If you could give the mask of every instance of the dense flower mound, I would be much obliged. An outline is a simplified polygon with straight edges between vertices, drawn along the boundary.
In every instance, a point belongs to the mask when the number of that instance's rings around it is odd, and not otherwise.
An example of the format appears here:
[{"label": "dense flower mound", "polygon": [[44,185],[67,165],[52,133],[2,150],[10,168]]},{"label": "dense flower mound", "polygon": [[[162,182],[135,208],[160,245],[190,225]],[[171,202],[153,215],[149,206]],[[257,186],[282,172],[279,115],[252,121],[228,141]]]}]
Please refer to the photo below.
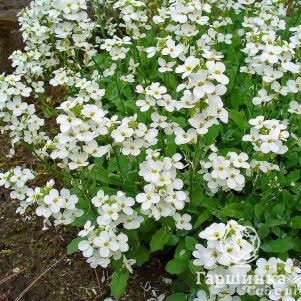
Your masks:
[{"label": "dense flower mound", "polygon": [[[300,268],[292,258],[299,258],[301,243],[298,232],[301,227],[300,181],[301,129],[300,125],[301,105],[301,46],[300,3],[286,0],[153,0],[147,1],[125,0],[35,0],[18,16],[25,46],[24,51],[15,51],[11,56],[14,73],[0,75],[0,109],[1,131],[10,138],[11,146],[8,156],[12,157],[20,146],[28,148],[41,163],[37,170],[30,170],[28,166],[17,166],[0,174],[0,184],[11,190],[11,198],[19,201],[18,213],[32,219],[36,216],[43,218],[44,230],[53,225],[75,227],[80,231],[68,248],[68,255],[80,250],[92,268],[112,266],[115,270],[111,283],[112,295],[118,299],[124,292],[126,283],[134,265],[142,266],[156,251],[159,257],[161,249],[171,257],[165,269],[174,276],[168,301],[187,300],[275,300],[288,301],[301,300]],[[226,276],[262,277],[261,282],[236,283],[206,280]],[[245,233],[249,228],[256,233],[257,245]],[[201,273],[206,278],[198,281]],[[37,183],[47,183],[36,188]],[[203,243],[197,242],[198,234]]]}]

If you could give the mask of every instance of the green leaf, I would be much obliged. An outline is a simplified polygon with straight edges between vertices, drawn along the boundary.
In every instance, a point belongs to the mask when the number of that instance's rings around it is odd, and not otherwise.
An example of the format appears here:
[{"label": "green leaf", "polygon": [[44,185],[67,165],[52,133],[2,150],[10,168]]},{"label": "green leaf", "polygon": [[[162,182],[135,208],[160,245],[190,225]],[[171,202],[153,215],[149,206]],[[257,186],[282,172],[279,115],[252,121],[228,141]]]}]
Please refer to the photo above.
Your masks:
[{"label": "green leaf", "polygon": [[156,227],[156,224],[154,220],[149,218],[145,218],[141,225],[139,230],[140,230],[141,233],[155,232],[154,231]]},{"label": "green leaf", "polygon": [[285,239],[278,239],[267,242],[263,244],[262,243],[261,249],[266,252],[277,253],[283,253],[293,248],[294,246],[293,242],[289,239],[287,238],[283,238]]},{"label": "green leaf", "polygon": [[185,301],[187,300],[187,296],[185,294],[181,293],[177,293],[177,294],[170,295],[166,300],[167,301]]},{"label": "green leaf", "polygon": [[194,229],[195,229],[202,225],[210,216],[209,212],[206,210],[204,210],[199,216],[197,220],[194,225]]},{"label": "green leaf", "polygon": [[175,259],[170,261],[169,261],[166,266],[166,271],[171,274],[180,274],[187,270],[189,267],[189,263],[187,260],[179,259]]},{"label": "green leaf", "polygon": [[191,252],[189,251],[188,250],[186,246],[185,240],[181,239],[183,240],[180,240],[176,248],[174,256],[175,259],[184,260],[188,261],[191,257]]},{"label": "green leaf", "polygon": [[270,227],[266,224],[261,225],[258,229],[258,231],[257,231],[260,238],[261,239],[262,239],[266,238],[270,231],[269,228]]},{"label": "green leaf", "polygon": [[149,249],[145,248],[147,247],[142,246],[141,245],[138,249],[135,257],[137,266],[141,266],[146,262],[149,260],[150,253]]},{"label": "green leaf", "polygon": [[74,226],[80,227],[84,226],[87,221],[90,221],[95,222],[97,217],[95,213],[91,210],[87,211],[85,211],[86,209],[84,208],[80,208],[85,210],[84,214],[79,217],[76,217],[73,223],[71,224]]},{"label": "green leaf", "polygon": [[203,137],[205,137],[205,141],[206,145],[210,145],[210,144],[214,143],[215,139],[218,137],[220,129],[219,126],[215,125],[209,128],[208,133]]},{"label": "green leaf", "polygon": [[222,213],[224,214],[224,216],[232,217],[241,218],[245,215],[245,207],[241,204],[236,203],[232,203],[227,205],[222,209]]},{"label": "green leaf", "polygon": [[244,116],[242,112],[239,112],[235,110],[230,110],[230,118],[243,132],[244,126],[245,119]]},{"label": "green leaf", "polygon": [[255,205],[255,215],[258,220],[262,220],[262,219],[264,216],[264,211],[265,213],[264,206],[260,203],[259,203]]},{"label": "green leaf", "polygon": [[146,247],[141,245],[138,249],[134,250],[128,252],[128,254],[130,258],[134,258],[136,260],[136,264],[137,266],[141,266],[146,262],[149,260],[150,252]]},{"label": "green leaf", "polygon": [[272,214],[277,217],[280,216],[282,216],[285,210],[285,204],[283,203],[279,203],[275,205],[272,209]]},{"label": "green leaf", "polygon": [[76,252],[77,250],[78,252],[78,245],[80,241],[84,240],[84,238],[80,237],[76,237],[78,238],[73,239],[69,245],[68,244],[67,251],[67,255],[70,255]]},{"label": "green leaf", "polygon": [[167,243],[168,246],[173,246],[177,245],[179,241],[179,237],[176,235],[172,235],[172,236]]},{"label": "green leaf", "polygon": [[163,248],[172,237],[172,233],[169,231],[162,228],[161,228],[153,235],[150,244],[150,251],[153,252],[163,249]]},{"label": "green leaf", "polygon": [[189,249],[187,250],[194,251],[195,249],[195,245],[197,244],[197,240],[193,237],[187,236],[186,238],[185,236],[185,241],[186,247]]},{"label": "green leaf", "polygon": [[290,226],[294,229],[301,229],[301,216],[297,216],[293,218],[292,218],[289,223]]},{"label": "green leaf", "polygon": [[114,298],[118,299],[125,294],[126,290],[127,283],[129,278],[129,271],[127,270],[124,270],[120,271],[115,271],[111,280],[110,286],[111,290],[111,294]]},{"label": "green leaf", "polygon": [[287,179],[287,183],[290,185],[292,183],[296,182],[300,177],[300,172],[299,170],[295,170],[290,173],[288,175],[286,179]]}]

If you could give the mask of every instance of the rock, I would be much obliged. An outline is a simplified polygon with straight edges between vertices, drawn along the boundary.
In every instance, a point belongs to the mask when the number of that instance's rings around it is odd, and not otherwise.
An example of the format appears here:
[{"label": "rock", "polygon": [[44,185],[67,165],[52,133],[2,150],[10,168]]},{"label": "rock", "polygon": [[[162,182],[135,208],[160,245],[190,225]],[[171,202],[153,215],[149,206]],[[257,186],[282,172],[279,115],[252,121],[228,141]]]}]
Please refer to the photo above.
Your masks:
[{"label": "rock", "polygon": [[30,0],[1,0],[0,3],[0,74],[4,71],[11,71],[10,64],[12,63],[7,59],[14,50],[22,48],[22,38],[20,32],[18,32],[18,27],[17,14],[26,6],[30,3]]}]

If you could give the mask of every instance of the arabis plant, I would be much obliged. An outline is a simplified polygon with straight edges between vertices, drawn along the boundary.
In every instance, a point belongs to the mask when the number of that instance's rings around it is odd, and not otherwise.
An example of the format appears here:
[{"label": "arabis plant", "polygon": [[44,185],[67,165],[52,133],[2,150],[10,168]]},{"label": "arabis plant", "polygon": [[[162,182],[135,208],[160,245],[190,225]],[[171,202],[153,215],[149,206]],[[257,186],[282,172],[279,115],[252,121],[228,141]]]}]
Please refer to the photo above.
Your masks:
[{"label": "arabis plant", "polygon": [[[10,158],[20,146],[28,149],[40,162],[34,171],[25,166],[17,166],[0,174],[0,184],[11,190],[11,197],[20,203],[17,212],[31,219],[37,216],[43,219],[45,229],[53,225],[73,227],[78,234],[68,247],[68,254],[80,251],[92,267],[111,267],[115,270],[111,284],[112,294],[116,299],[123,295],[126,283],[135,266],[141,266],[155,256],[167,258],[166,271],[173,275],[168,300],[257,300],[258,296],[265,300],[300,301],[299,283],[291,282],[269,284],[266,291],[248,290],[240,285],[197,283],[196,273],[220,276],[226,273],[249,275],[298,276],[300,270],[290,258],[299,258],[301,244],[298,232],[301,227],[300,176],[301,46],[300,6],[298,1],[278,0],[164,0],[154,1],[118,0],[36,0],[20,13],[19,20],[25,46],[24,51],[15,51],[11,56],[14,73],[0,75],[0,108],[1,130],[11,141]],[[249,225],[257,230],[261,243],[257,249],[242,235]],[[249,262],[243,271],[237,269],[237,263],[257,256],[261,258],[255,263]]]}]

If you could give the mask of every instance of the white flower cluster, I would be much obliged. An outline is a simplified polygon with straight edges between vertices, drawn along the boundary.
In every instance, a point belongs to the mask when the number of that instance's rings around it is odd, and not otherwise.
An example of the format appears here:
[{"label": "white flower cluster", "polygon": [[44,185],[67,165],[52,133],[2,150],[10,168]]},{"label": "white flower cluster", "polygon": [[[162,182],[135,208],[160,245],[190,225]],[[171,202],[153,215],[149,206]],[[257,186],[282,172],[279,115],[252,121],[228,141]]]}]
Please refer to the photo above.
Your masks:
[{"label": "white flower cluster", "polygon": [[[216,2],[214,1],[203,2],[199,0],[192,1],[188,0],[178,0],[180,1],[168,0],[158,11],[158,15],[153,16],[153,21],[157,24],[163,26],[168,33],[176,33],[177,37],[185,37],[192,40],[192,38],[199,35],[201,36],[197,41],[197,45],[208,50],[214,45],[218,43],[222,43],[231,44],[232,34],[225,34],[219,29],[222,27],[232,23],[232,18],[220,16],[211,24],[209,21],[210,17],[205,14],[211,14],[211,3]],[[184,45],[179,44],[176,48],[171,47],[174,41],[170,40],[167,45],[173,58],[178,57],[172,55],[185,49]],[[205,26],[209,26],[208,32],[201,33],[200,26]],[[206,54],[210,56],[210,51]]]},{"label": "white flower cluster", "polygon": [[248,122],[253,126],[249,134],[243,136],[243,141],[247,141],[252,142],[253,147],[255,151],[264,153],[265,154],[271,153],[279,154],[283,154],[288,151],[288,147],[282,143],[286,142],[289,136],[289,132],[287,130],[287,121],[281,121],[273,119],[274,120],[264,120],[264,116],[259,116],[254,119],[252,119]]},{"label": "white flower cluster", "polygon": [[167,88],[164,86],[160,85],[160,83],[156,82],[145,88],[145,89],[141,86],[137,86],[136,91],[141,94],[142,94],[146,95],[144,99],[137,100],[136,105],[141,108],[140,109],[142,113],[143,112],[147,111],[152,107],[157,107],[155,106],[164,107],[168,112],[172,112],[181,108],[181,106],[179,102],[175,100],[173,100],[171,96],[167,93]]},{"label": "white flower cluster", "polygon": [[0,173],[0,186],[4,186],[12,190],[10,196],[12,199],[16,199],[20,201],[20,206],[17,210],[17,213],[24,214],[27,208],[29,207],[35,210],[36,215],[44,217],[44,224],[50,224],[50,218],[54,218],[54,225],[70,225],[75,219],[83,214],[83,210],[76,208],[76,204],[78,203],[78,198],[76,195],[72,195],[68,189],[63,188],[60,192],[56,189],[53,188],[55,183],[52,179],[43,187],[37,187],[34,189],[30,188],[25,184],[35,178],[34,174],[28,169],[21,169],[21,167],[17,167],[5,173]]},{"label": "white flower cluster", "polygon": [[206,247],[201,244],[197,244],[192,255],[196,258],[193,262],[194,265],[203,267],[206,271],[205,276],[205,281],[208,288],[208,292],[204,290],[199,291],[194,301],[220,300],[229,301],[240,301],[242,296],[246,295],[257,296],[263,301],[273,300],[292,301],[301,301],[301,269],[294,264],[293,260],[289,259],[285,261],[273,257],[267,260],[263,258],[258,258],[254,267],[248,262],[253,259],[259,246],[259,241],[254,245],[254,240],[250,240],[245,227],[232,220],[226,224],[220,223],[215,223],[211,225],[199,234],[200,238],[206,240],[207,245]]},{"label": "white flower cluster", "polygon": [[14,145],[18,142],[22,140],[27,143],[36,145],[48,139],[44,132],[39,131],[44,124],[44,120],[40,118],[36,115],[36,109],[34,104],[29,104],[21,99],[24,98],[28,98],[32,92],[32,88],[22,83],[21,76],[12,74],[5,76],[0,74],[0,120],[2,121],[1,130],[8,133],[11,139],[12,147],[10,151],[10,155],[14,155]]},{"label": "white flower cluster", "polygon": [[[148,184],[144,186],[144,193],[139,193],[136,197],[136,201],[141,204],[141,208],[143,213],[158,220],[162,217],[173,216],[176,221],[182,217],[175,215],[177,210],[182,210],[189,199],[187,193],[183,189],[184,184],[182,180],[177,177],[177,170],[183,169],[184,165],[180,161],[183,157],[179,154],[175,154],[172,158],[168,157],[161,157],[159,151],[147,150],[147,155],[146,159],[140,166],[139,174]],[[183,223],[184,223],[183,228],[192,228],[189,224],[191,217],[185,216]],[[181,222],[177,222],[177,225],[182,223]]]},{"label": "white flower cluster", "polygon": [[[56,118],[61,131],[52,141],[48,141],[47,147],[52,151],[50,155],[52,159],[62,159],[61,167],[67,166],[72,170],[87,166],[89,157],[101,157],[108,153],[111,148],[109,144],[99,145],[97,142],[97,138],[108,134],[108,128],[111,124],[111,120],[105,116],[107,112],[102,109],[100,101],[95,104],[77,104],[77,99],[71,100],[62,103],[60,107],[65,113],[60,115]],[[87,83],[87,89],[92,85],[91,89],[94,89],[95,97],[96,98],[100,98],[98,85],[94,86],[94,88],[92,83]],[[83,99],[83,94],[79,98]],[[93,98],[93,95],[88,96]]]},{"label": "white flower cluster", "polygon": [[[301,78],[296,76],[301,72],[301,62],[296,60],[296,54],[298,50],[298,28],[292,28],[291,31],[296,31],[296,35],[292,36],[289,41],[284,40],[281,36],[277,34],[277,31],[286,29],[286,24],[284,19],[286,16],[286,5],[281,1],[263,1],[261,2],[252,3],[246,13],[242,25],[246,30],[245,36],[246,40],[245,48],[242,50],[246,55],[245,61],[246,65],[241,68],[241,72],[257,75],[262,79],[262,87],[252,101],[254,105],[265,105],[279,98],[279,95],[284,96],[299,93],[301,88]],[[249,121],[254,127],[249,135],[244,136],[244,141],[253,141],[254,150],[269,153],[283,154],[287,151],[287,147],[283,145],[289,135],[285,130],[287,126],[287,122],[273,119],[263,121],[264,116],[257,116],[256,118]],[[290,101],[288,112],[299,114],[300,106],[297,101]]]},{"label": "white flower cluster", "polygon": [[119,233],[118,225],[121,225],[128,230],[138,229],[143,221],[143,217],[138,215],[137,211],[132,208],[135,204],[135,200],[131,197],[127,197],[124,193],[120,191],[115,195],[106,195],[103,190],[99,190],[96,196],[92,198],[91,202],[97,210],[98,214],[97,221],[97,225],[92,225],[91,221],[87,222],[84,227],[84,230],[80,231],[79,236],[85,238],[79,244],[79,248],[87,259],[87,262],[94,268],[98,266],[106,267],[109,265],[111,256],[115,260],[120,259],[123,253],[129,250],[127,234]]},{"label": "white flower cluster", "polygon": [[29,7],[22,11],[19,20],[24,41],[26,45],[24,54],[18,51],[12,55],[13,65],[17,67],[16,72],[27,76],[34,75],[41,75],[47,69],[55,66],[59,66],[61,60],[66,59],[71,63],[78,63],[76,54],[77,49],[81,49],[84,53],[84,63],[89,63],[90,58],[95,54],[94,46],[88,42],[93,30],[96,28],[96,24],[89,17],[87,11],[87,0],[72,1],[64,0],[56,0],[52,1],[44,0],[32,1]]},{"label": "white flower cluster", "polygon": [[46,186],[42,188],[36,187],[30,194],[30,198],[26,200],[30,205],[37,204],[36,215],[44,217],[44,223],[48,223],[51,216],[54,220],[54,226],[63,225],[68,225],[74,222],[75,219],[83,215],[84,211],[75,207],[79,200],[77,196],[73,194],[71,194],[69,190],[64,188],[59,191],[53,187],[55,181],[49,181]]},{"label": "white flower cluster", "polygon": [[246,153],[242,153],[238,154],[234,152],[230,152],[225,156],[220,156],[216,153],[210,154],[207,162],[201,160],[200,163],[202,168],[199,173],[204,174],[203,178],[207,183],[209,188],[212,193],[216,193],[221,187],[225,191],[233,189],[233,190],[240,191],[244,188],[245,184],[245,177],[241,172],[241,168],[246,170],[250,169],[250,165],[247,161],[249,158]]},{"label": "white flower cluster", "polygon": [[[14,145],[19,141],[24,141],[29,144],[39,145],[43,145],[48,138],[41,129],[44,125],[44,120],[39,117],[35,114],[37,110],[34,104],[27,104],[23,99],[32,96],[44,104],[48,102],[42,94],[45,92],[45,79],[49,79],[49,70],[56,66],[60,66],[61,62],[66,60],[75,66],[79,65],[78,57],[76,52],[79,48],[84,54],[84,63],[89,64],[90,60],[95,53],[93,46],[87,42],[95,25],[88,16],[86,0],[74,1],[56,0],[54,1],[42,0],[31,2],[30,7],[23,10],[19,19],[24,42],[26,44],[24,52],[16,51],[11,55],[12,65],[16,68],[14,74],[6,76],[0,75],[0,118],[5,124],[0,128],[8,133],[12,140],[12,145],[11,154],[14,154]],[[65,84],[68,80],[65,70],[60,68],[52,73],[56,76],[49,82],[55,86],[60,83]],[[45,150],[37,150],[41,154],[46,155]]]},{"label": "white flower cluster", "polygon": [[140,223],[143,221],[143,217],[137,215],[137,211],[132,208],[135,204],[135,199],[130,197],[126,197],[124,193],[120,191],[115,195],[110,196],[105,194],[103,190],[99,190],[96,196],[92,198],[91,203],[97,208],[98,212],[97,222],[99,226],[104,227],[109,226],[116,229],[118,225],[122,224],[125,229],[137,229],[140,227]]},{"label": "white flower cluster", "polygon": [[221,223],[213,223],[203,231],[199,233],[199,237],[207,241],[207,247],[205,247],[201,244],[196,244],[196,249],[192,254],[196,258],[193,263],[197,266],[204,266],[205,269],[211,270],[217,267],[217,265],[221,265],[230,267],[232,265],[240,263],[240,264],[248,262],[254,255],[254,247],[247,239],[244,234],[246,228],[233,220],[229,220],[227,224]]},{"label": "white flower cluster", "polygon": [[158,136],[158,131],[155,127],[149,128],[143,123],[137,122],[137,115],[123,118],[120,124],[112,131],[111,136],[114,140],[115,143],[121,145],[123,155],[129,155],[136,156],[140,155],[142,149],[145,149],[149,147],[157,144],[158,140],[156,137]]},{"label": "white flower cluster", "polygon": [[[257,296],[262,297],[261,301],[275,300],[292,301],[301,301],[301,271],[300,267],[296,266],[293,260],[289,258],[285,261],[274,257],[268,259],[260,258],[256,261],[255,274],[256,275],[264,279],[272,279],[271,282],[266,284],[265,291],[269,293],[265,296],[264,291],[257,290]],[[251,294],[256,295],[255,286],[250,292]]]},{"label": "white flower cluster", "polygon": [[25,199],[28,189],[27,182],[28,182],[34,179],[35,177],[33,173],[30,169],[23,169],[19,166],[16,167],[4,173],[0,173],[0,186],[4,186],[5,188],[9,188],[13,191],[10,194],[11,198],[20,200],[21,201]]},{"label": "white flower cluster", "polygon": [[[101,40],[100,48],[108,52],[110,55],[113,61],[116,61],[125,59],[127,54],[128,53],[130,49],[127,47],[132,44],[131,42],[131,38],[127,36],[122,38],[122,39],[117,36],[115,36],[111,39],[107,39]],[[106,70],[107,75],[111,76],[113,75],[116,68],[113,66],[116,66],[112,64],[110,68],[111,70]],[[108,71],[112,71],[108,73],[107,73]]]},{"label": "white flower cluster", "polygon": [[[196,258],[193,262],[194,265],[204,267],[208,276],[217,277],[220,275],[235,275],[239,272],[246,275],[251,269],[251,265],[245,263],[254,255],[254,246],[248,241],[244,235],[245,227],[239,224],[235,221],[231,220],[227,224],[219,223],[220,224],[214,223],[199,234],[200,238],[207,241],[207,246],[205,247],[201,244],[196,244],[193,256]],[[216,283],[207,284],[209,291],[209,300],[230,300],[237,301],[241,298],[236,299],[231,296],[236,295],[239,284],[233,285],[223,282],[219,285]],[[195,301],[202,301],[208,300],[207,293],[204,291],[200,291]],[[237,264],[241,268],[236,268]]]},{"label": "white flower cluster", "polygon": [[263,172],[263,173],[267,173],[274,170],[279,171],[280,169],[280,167],[276,164],[270,163],[266,161],[261,161],[255,160],[253,159],[250,163],[251,170],[247,170],[247,175],[250,176],[251,176],[254,171],[258,173]]},{"label": "white flower cluster", "polygon": [[143,38],[147,35],[141,31],[145,30],[149,30],[151,28],[149,24],[147,24],[149,11],[147,9],[147,5],[143,1],[131,0],[119,0],[114,3],[113,9],[120,9],[120,16],[125,23],[123,25],[131,35],[135,39],[139,39]]},{"label": "white flower cluster", "polygon": [[261,3],[258,2],[253,4],[253,10],[248,13],[244,18],[242,25],[247,30],[246,35],[246,45],[243,51],[248,56],[244,61],[248,64],[240,69],[241,71],[262,76],[263,81],[267,83],[273,83],[277,84],[277,80],[281,78],[284,74],[284,72],[293,71],[294,63],[290,62],[293,59],[294,49],[293,45],[281,40],[281,37],[276,34],[277,30],[284,29],[286,25],[284,19],[286,15],[285,5],[280,1],[264,1]]},{"label": "white flower cluster", "polygon": [[91,265],[92,268],[99,266],[106,268],[110,263],[110,259],[111,257],[117,260],[121,258],[122,253],[129,251],[128,241],[128,237],[123,233],[117,234],[108,226],[105,228],[95,228],[89,220],[85,225],[83,230],[79,233],[79,237],[83,237],[83,240],[79,242],[78,246],[79,250],[83,252],[83,256],[87,258],[87,262]]}]

